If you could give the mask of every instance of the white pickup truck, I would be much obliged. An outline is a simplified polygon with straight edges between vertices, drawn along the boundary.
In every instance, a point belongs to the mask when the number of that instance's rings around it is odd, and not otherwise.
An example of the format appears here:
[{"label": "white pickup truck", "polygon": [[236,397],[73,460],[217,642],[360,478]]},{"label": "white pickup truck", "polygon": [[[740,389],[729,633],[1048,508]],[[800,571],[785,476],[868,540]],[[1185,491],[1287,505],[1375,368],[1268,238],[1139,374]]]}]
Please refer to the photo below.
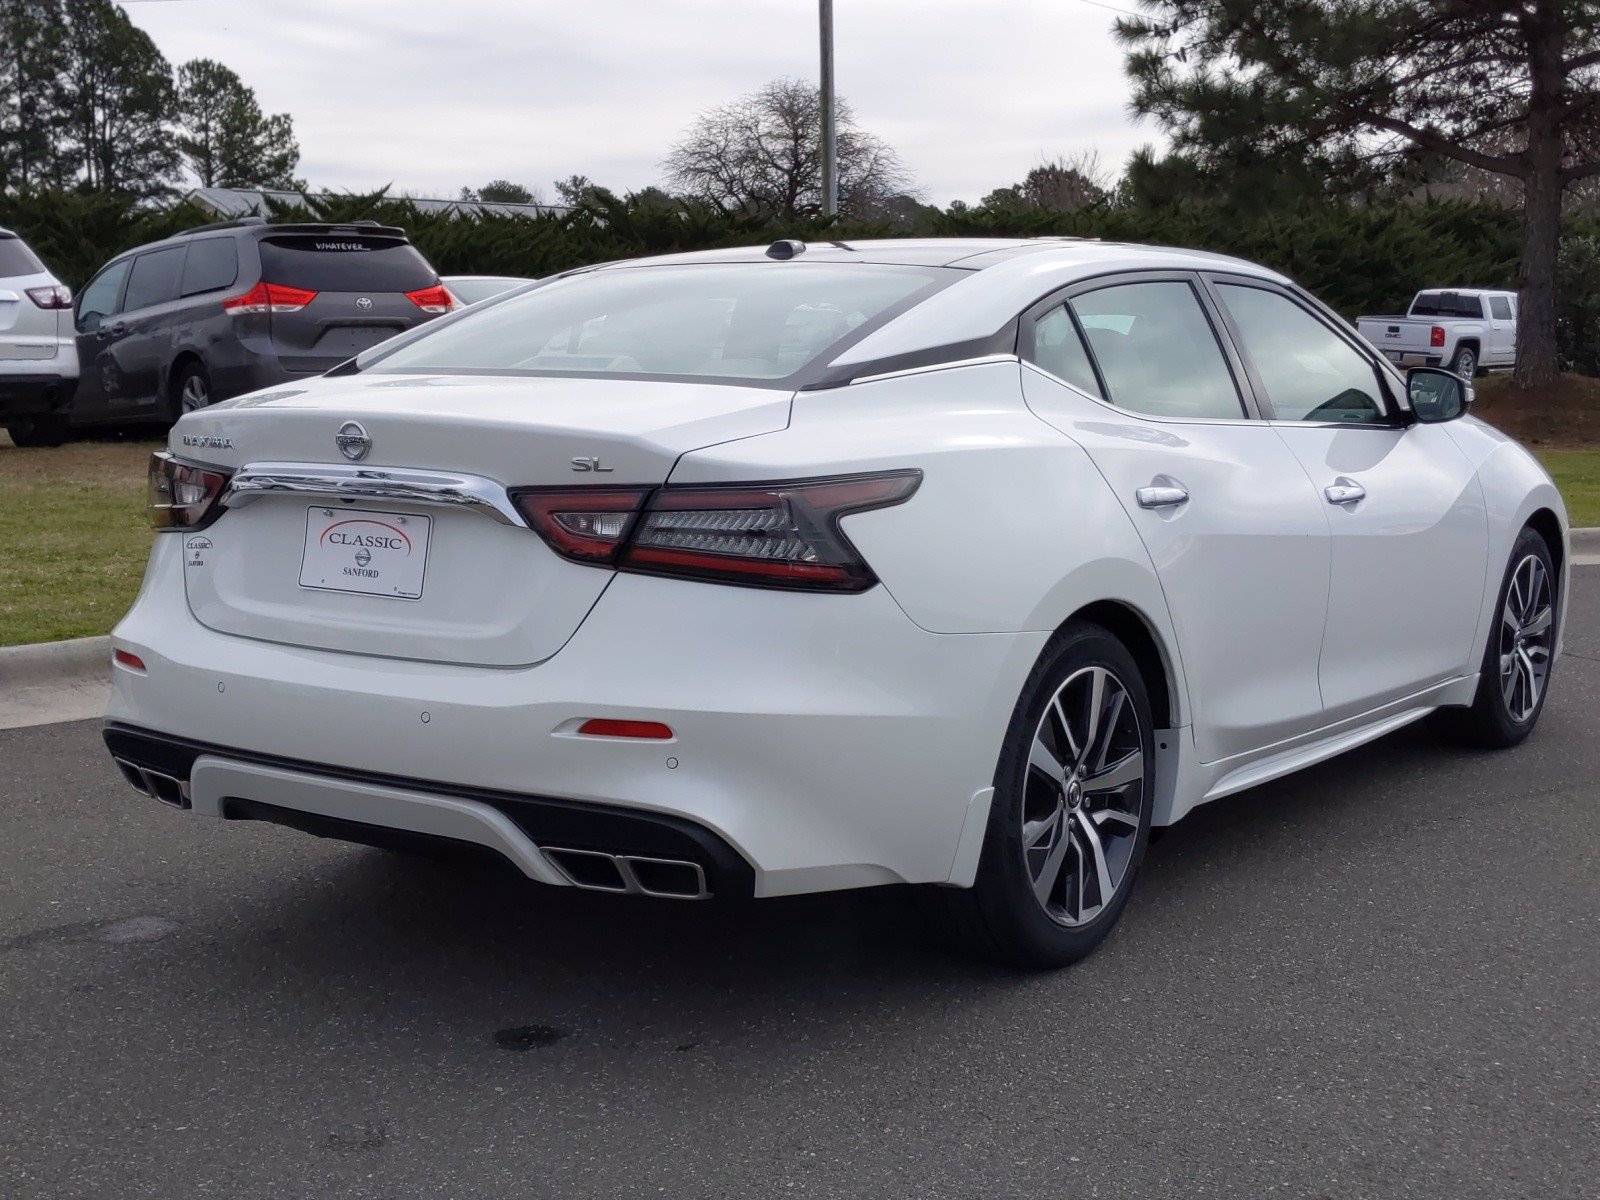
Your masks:
[{"label": "white pickup truck", "polygon": [[1516,292],[1478,289],[1439,289],[1417,292],[1406,315],[1359,316],[1357,330],[1392,361],[1402,365],[1443,366],[1469,379],[1480,372],[1493,368],[1509,368],[1515,365],[1517,297]]}]

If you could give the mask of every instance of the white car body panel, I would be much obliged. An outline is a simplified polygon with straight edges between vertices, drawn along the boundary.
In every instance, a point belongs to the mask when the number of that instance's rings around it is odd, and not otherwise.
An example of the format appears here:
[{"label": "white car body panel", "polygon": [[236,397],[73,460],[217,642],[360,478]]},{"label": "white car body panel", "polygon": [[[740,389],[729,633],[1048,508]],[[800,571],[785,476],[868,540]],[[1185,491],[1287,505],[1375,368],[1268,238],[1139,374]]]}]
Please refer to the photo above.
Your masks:
[{"label": "white car body panel", "polygon": [[[497,487],[749,483],[916,469],[922,482],[903,504],[844,516],[839,528],[879,581],[859,594],[810,594],[617,572],[560,559],[532,530],[476,512],[397,500],[361,506],[430,518],[430,572],[420,601],[299,589],[307,497],[252,496],[194,535],[158,534],[140,596],[113,636],[144,668],[117,668],[109,720],[206,747],[188,791],[196,809],[220,814],[234,792],[323,817],[450,836],[495,848],[536,880],[568,883],[529,836],[473,794],[519,795],[683,819],[718,836],[749,864],[760,896],[899,882],[971,885],[979,863],[1000,749],[1019,695],[1052,634],[1085,610],[1149,644],[1147,687],[1157,700],[1154,823],[1170,824],[1201,803],[1301,768],[1472,696],[1511,542],[1530,519],[1557,528],[1565,594],[1566,514],[1550,480],[1524,450],[1474,419],[1388,430],[1237,420],[1161,420],[1113,408],[991,344],[969,361],[907,363],[921,354],[990,341],[1032,303],[1075,281],[1113,271],[1216,269],[1282,278],[1255,266],[1195,253],[1079,242],[940,242],[973,271],[828,360],[845,378],[814,389],[625,379],[356,374],[271,390],[184,416],[169,436],[173,454],[230,471],[276,464],[349,469],[333,440],[343,421],[360,421],[372,444],[361,470],[471,473]],[[589,718],[664,722],[670,741],[577,735]],[[926,261],[925,242],[849,249],[870,261]],[[1137,488],[1181,483],[1189,499],[1178,508],[1141,508]],[[1348,509],[1329,504],[1322,489],[1341,477],[1363,485],[1368,499]],[[674,261],[749,261],[750,253],[717,251]]]}]

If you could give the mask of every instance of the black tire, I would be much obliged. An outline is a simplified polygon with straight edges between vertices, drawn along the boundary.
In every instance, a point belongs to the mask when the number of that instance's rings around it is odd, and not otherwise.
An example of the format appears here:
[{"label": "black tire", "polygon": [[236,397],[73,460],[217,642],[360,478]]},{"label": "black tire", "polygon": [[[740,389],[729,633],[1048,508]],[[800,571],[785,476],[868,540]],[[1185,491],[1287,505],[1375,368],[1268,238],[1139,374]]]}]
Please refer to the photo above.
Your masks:
[{"label": "black tire", "polygon": [[174,423],[187,412],[209,405],[213,400],[208,374],[202,364],[196,361],[190,361],[173,374],[169,387],[168,416]]},{"label": "black tire", "polygon": [[1450,363],[1449,370],[1470,381],[1479,374],[1479,359],[1477,350],[1471,346],[1459,346]]},{"label": "black tire", "polygon": [[[1548,695],[1559,600],[1559,581],[1548,545],[1536,530],[1524,527],[1515,542],[1497,598],[1495,614],[1481,661],[1478,687],[1471,707],[1439,709],[1431,718],[1435,729],[1456,743],[1482,749],[1505,749],[1521,743],[1533,731]],[[1537,594],[1522,606],[1536,622],[1541,609],[1548,609],[1548,633],[1531,640],[1524,630],[1520,641],[1514,631],[1507,605],[1519,607],[1512,597],[1514,584],[1519,592],[1530,590],[1519,573],[1528,571],[1529,559],[1536,560],[1548,589],[1542,600]],[[1526,689],[1528,679],[1537,677],[1536,669],[1530,675],[1515,661],[1525,655],[1526,661],[1542,667],[1545,675],[1538,680],[1532,707],[1526,705],[1526,691],[1517,692],[1518,685]],[[1508,652],[1513,660],[1510,691],[1501,666]]]},{"label": "black tire", "polygon": [[65,443],[70,437],[70,423],[66,414],[43,414],[38,416],[15,418],[6,424],[6,431],[15,445],[24,448],[56,447]]},{"label": "black tire", "polygon": [[[1148,841],[1153,800],[1154,757],[1153,726],[1148,692],[1131,655],[1111,633],[1093,623],[1072,622],[1051,641],[1026,682],[1007,731],[995,777],[995,792],[975,885],[970,889],[932,888],[930,897],[956,941],[978,954],[1014,966],[1032,969],[1057,968],[1083,959],[1109,934],[1129,900]],[[1079,768],[1063,769],[1063,780],[1029,764],[1037,736],[1045,737],[1045,712],[1062,691],[1062,711],[1072,712],[1082,687],[1093,688],[1094,668],[1106,672],[1105,692],[1119,683],[1125,699],[1109,722],[1110,734],[1098,756],[1102,762],[1115,750],[1114,768],[1099,773],[1101,781],[1132,770],[1134,754],[1138,755],[1139,779],[1116,793],[1094,791],[1095,773],[1086,774],[1082,800],[1072,798],[1072,782]],[[1053,845],[1024,849],[1024,823],[1037,832],[1049,820],[1060,820],[1053,838],[1070,843],[1058,854]],[[1076,875],[1094,860],[1123,868],[1106,899],[1094,878]],[[1053,859],[1059,873],[1046,901],[1036,897],[1035,883]],[[1073,924],[1074,888],[1079,917],[1087,911],[1086,890],[1098,896],[1098,908],[1083,921]],[[1136,803],[1138,815],[1108,812],[1109,808],[1131,809]],[[1059,894],[1062,912],[1046,911]],[[1091,858],[1088,838],[1093,828],[1095,853]],[[1079,724],[1077,740],[1084,741],[1085,726]],[[1053,810],[1050,795],[1061,796]],[[1050,729],[1061,729],[1054,717]]]}]

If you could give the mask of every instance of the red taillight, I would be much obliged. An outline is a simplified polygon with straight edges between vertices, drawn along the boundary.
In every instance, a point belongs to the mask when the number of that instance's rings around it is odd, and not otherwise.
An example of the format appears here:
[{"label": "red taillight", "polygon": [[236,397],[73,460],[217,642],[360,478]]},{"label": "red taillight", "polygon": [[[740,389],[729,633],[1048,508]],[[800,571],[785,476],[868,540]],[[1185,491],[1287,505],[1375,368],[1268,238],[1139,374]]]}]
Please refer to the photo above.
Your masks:
[{"label": "red taillight", "polygon": [[166,452],[159,452],[151,456],[148,479],[149,513],[152,524],[158,529],[193,530],[209,523],[219,512],[219,499],[230,477],[229,471],[181,461]]},{"label": "red taillight", "polygon": [[261,282],[244,294],[222,300],[222,308],[231,315],[267,314],[286,314],[300,311],[313,301],[319,293],[315,291]]},{"label": "red taillight", "polygon": [[530,523],[559,554],[575,561],[636,572],[797,590],[863,591],[877,582],[874,574],[840,530],[839,521],[849,514],[895,505],[909,498],[920,483],[920,471],[899,472],[766,484],[664,487],[647,499],[645,490],[624,488],[532,489],[519,492],[515,499]]},{"label": "red taillight", "polygon": [[591,488],[526,490],[516,494],[516,502],[532,527],[560,554],[574,561],[597,565],[613,564],[648,490],[643,488]]},{"label": "red taillight", "polygon": [[70,289],[61,285],[53,285],[26,289],[26,294],[39,308],[51,310],[64,310],[72,307],[72,295]]},{"label": "red taillight", "polygon": [[115,664],[126,668],[142,672],[146,671],[145,664],[140,657],[126,650],[118,649],[113,652],[113,660]]},{"label": "red taillight", "polygon": [[1430,346],[1434,348],[1439,348],[1445,346],[1445,328],[1436,325],[1431,328],[1430,339]]},{"label": "red taillight", "polygon": [[407,297],[425,312],[436,314],[448,313],[453,309],[455,302],[450,292],[442,284],[406,293]]},{"label": "red taillight", "polygon": [[655,740],[668,740],[673,738],[673,730],[663,723],[647,721],[594,718],[584,721],[577,731],[580,735]]}]

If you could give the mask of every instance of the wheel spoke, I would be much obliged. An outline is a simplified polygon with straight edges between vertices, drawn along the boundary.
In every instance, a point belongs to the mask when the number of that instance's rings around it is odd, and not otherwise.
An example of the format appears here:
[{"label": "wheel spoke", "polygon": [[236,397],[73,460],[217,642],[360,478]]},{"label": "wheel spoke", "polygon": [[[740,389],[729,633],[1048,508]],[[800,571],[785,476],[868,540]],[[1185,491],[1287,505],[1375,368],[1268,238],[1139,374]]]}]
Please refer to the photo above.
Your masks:
[{"label": "wheel spoke", "polygon": [[1097,907],[1102,906],[1109,902],[1115,889],[1112,883],[1103,845],[1098,831],[1092,822],[1088,820],[1081,810],[1075,814],[1077,826],[1081,834],[1080,843],[1089,853],[1091,857],[1098,890],[1099,900]]},{"label": "wheel spoke", "polygon": [[1025,821],[1023,825],[1023,843],[1026,850],[1035,850],[1061,822],[1061,810],[1059,806],[1047,817],[1032,821]]},{"label": "wheel spoke", "polygon": [[1086,727],[1081,749],[1077,746],[1072,747],[1076,758],[1075,767],[1085,766],[1096,746],[1100,729],[1107,673],[1102,667],[1090,668],[1090,693],[1086,713]]},{"label": "wheel spoke", "polygon": [[1526,637],[1534,637],[1541,636],[1549,630],[1553,621],[1552,607],[1546,605],[1533,615],[1521,628],[1520,632]]},{"label": "wheel spoke", "polygon": [[1109,766],[1104,767],[1100,772],[1085,779],[1083,784],[1084,792],[1095,793],[1117,790],[1143,778],[1144,771],[1143,752],[1139,748]]},{"label": "wheel spoke", "polygon": [[1136,831],[1139,824],[1139,818],[1137,814],[1124,812],[1116,809],[1107,808],[1093,811],[1090,816],[1092,823],[1099,829],[1103,830],[1107,823],[1115,823],[1126,827],[1129,832]]},{"label": "wheel spoke", "polygon": [[1057,830],[1057,838],[1048,853],[1038,875],[1034,878],[1034,889],[1036,897],[1041,904],[1048,906],[1055,890],[1070,839],[1066,835],[1066,831],[1059,816],[1055,823]]},{"label": "wheel spoke", "polygon": [[1036,735],[1030,748],[1029,766],[1039,771],[1053,782],[1059,785],[1063,782],[1066,768],[1042,740],[1043,726],[1041,722],[1041,728]]},{"label": "wheel spoke", "polygon": [[1090,755],[1085,764],[1085,774],[1102,773],[1106,768],[1106,757],[1109,752],[1127,697],[1126,693],[1119,688],[1109,697],[1102,719],[1098,738]]}]

